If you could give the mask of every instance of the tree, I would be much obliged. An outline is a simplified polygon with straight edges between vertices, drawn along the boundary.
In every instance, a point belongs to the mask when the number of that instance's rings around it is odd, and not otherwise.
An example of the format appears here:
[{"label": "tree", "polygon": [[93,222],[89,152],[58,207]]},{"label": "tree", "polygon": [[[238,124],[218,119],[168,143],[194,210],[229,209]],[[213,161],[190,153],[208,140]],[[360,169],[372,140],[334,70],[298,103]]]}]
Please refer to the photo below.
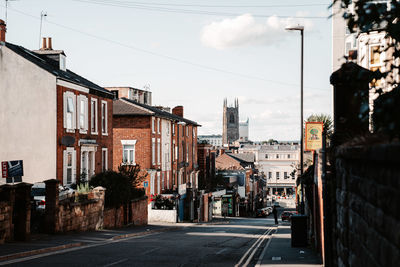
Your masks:
[{"label": "tree", "polygon": [[327,114],[322,114],[322,113],[320,114],[313,114],[309,116],[306,120],[306,122],[323,122],[323,127],[326,132],[327,141],[328,139],[329,141],[331,137],[333,132],[333,122],[331,116]]},{"label": "tree", "polygon": [[[400,136],[400,99],[400,89],[396,77],[399,71],[400,49],[399,41],[400,39],[400,2],[397,0],[379,1],[363,0],[334,0],[334,5],[338,3],[344,12],[343,17],[347,23],[349,30],[354,33],[369,33],[373,31],[384,32],[387,41],[384,47],[379,48],[381,52],[386,52],[388,56],[386,62],[387,67],[385,71],[381,73],[378,77],[383,77],[391,90],[385,94],[379,86],[384,86],[375,84],[377,90],[375,91],[380,95],[375,101],[373,105],[377,107],[372,114],[374,131],[384,133],[390,136]],[[365,116],[362,111],[360,113],[361,118]]]}]

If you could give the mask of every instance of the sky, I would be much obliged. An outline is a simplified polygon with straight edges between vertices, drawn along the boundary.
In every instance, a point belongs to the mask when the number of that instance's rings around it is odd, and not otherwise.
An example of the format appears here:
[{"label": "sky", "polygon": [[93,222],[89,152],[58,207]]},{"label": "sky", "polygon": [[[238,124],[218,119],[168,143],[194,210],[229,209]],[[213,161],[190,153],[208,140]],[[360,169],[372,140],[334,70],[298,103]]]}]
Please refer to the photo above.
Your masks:
[{"label": "sky", "polygon": [[[304,25],[304,119],[314,113],[332,114],[332,89],[328,81],[332,71],[331,25],[329,5],[331,1],[321,0],[131,0],[8,0],[6,41],[34,50],[39,48],[40,24],[40,13],[46,12],[42,25],[42,37],[53,37],[53,49],[64,50],[67,56],[67,68],[102,86],[130,86],[142,89],[148,86],[153,94],[153,104],[172,107],[183,104],[185,117],[200,123],[199,134],[222,134],[222,115],[224,98],[228,98],[228,104],[233,104],[235,98],[239,98],[239,116],[241,121],[249,120],[249,137],[254,141],[273,139],[282,140],[300,140],[300,33],[284,31],[286,26]],[[0,18],[5,19],[5,0],[0,0]]]}]

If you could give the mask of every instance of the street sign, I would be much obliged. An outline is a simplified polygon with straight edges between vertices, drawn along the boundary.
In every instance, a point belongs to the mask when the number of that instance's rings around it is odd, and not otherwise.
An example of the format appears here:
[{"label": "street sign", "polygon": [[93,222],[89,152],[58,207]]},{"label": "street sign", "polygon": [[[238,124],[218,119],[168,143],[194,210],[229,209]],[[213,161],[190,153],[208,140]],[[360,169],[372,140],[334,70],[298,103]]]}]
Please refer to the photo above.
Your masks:
[{"label": "street sign", "polygon": [[305,150],[308,151],[314,151],[322,148],[322,138],[323,126],[323,122],[306,122],[305,129]]},{"label": "street sign", "polygon": [[21,160],[17,160],[15,161],[5,161],[1,163],[2,169],[2,177],[5,178],[7,183],[22,182],[23,170],[23,161]]},{"label": "street sign", "polygon": [[146,188],[148,187],[148,181],[144,181],[143,183],[143,187]]},{"label": "street sign", "polygon": [[2,178],[7,178],[8,176],[8,162],[2,162]]}]

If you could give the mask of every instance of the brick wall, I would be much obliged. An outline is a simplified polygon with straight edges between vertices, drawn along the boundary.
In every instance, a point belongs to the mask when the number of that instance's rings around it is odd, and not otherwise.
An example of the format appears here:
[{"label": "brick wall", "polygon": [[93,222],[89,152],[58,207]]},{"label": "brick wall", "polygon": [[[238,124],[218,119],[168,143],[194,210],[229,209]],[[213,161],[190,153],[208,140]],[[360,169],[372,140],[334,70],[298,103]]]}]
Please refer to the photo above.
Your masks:
[{"label": "brick wall", "polygon": [[125,206],[123,205],[117,208],[109,208],[104,211],[104,228],[119,228],[129,224],[138,225],[147,225],[148,221],[148,210],[147,204],[148,202],[146,197],[138,199],[132,200],[130,204]]},{"label": "brick wall", "polygon": [[336,235],[335,247],[337,262],[331,265],[346,266],[398,266],[400,259],[400,170],[400,143],[390,145],[359,146],[351,147],[339,147],[336,152],[336,223],[335,227]]},{"label": "brick wall", "polygon": [[[57,174],[56,172],[57,179],[62,185],[63,181],[63,152],[67,146],[61,145],[61,138],[64,136],[71,136],[75,138],[74,148],[76,151],[76,173],[77,179],[81,171],[81,151],[78,142],[81,139],[85,139],[96,140],[97,150],[95,153],[95,173],[98,173],[102,171],[102,148],[107,148],[108,152],[108,169],[112,169],[113,159],[113,108],[113,104],[112,99],[82,92],[58,85],[57,88]],[[80,134],[77,128],[74,133],[67,133],[64,127],[64,118],[63,97],[65,91],[72,91],[76,96],[81,95],[88,97],[88,129],[87,134]],[[97,113],[97,130],[98,134],[91,134],[91,105],[90,101],[92,97],[98,100]],[[101,128],[101,101],[103,100],[107,102],[107,135],[102,135]]]}]

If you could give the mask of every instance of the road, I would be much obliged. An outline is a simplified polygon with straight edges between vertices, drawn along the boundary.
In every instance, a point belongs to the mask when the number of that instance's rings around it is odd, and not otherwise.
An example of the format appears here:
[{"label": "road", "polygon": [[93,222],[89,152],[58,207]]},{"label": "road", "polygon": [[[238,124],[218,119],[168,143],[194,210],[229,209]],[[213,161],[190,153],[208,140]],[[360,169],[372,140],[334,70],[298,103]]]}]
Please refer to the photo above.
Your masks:
[{"label": "road", "polygon": [[252,218],[231,218],[229,223],[195,225],[197,224],[186,224],[182,227],[165,232],[130,238],[104,242],[94,242],[84,246],[51,253],[34,256],[16,261],[12,266],[142,266],[254,266],[260,253],[275,229],[271,217],[258,219]]}]

